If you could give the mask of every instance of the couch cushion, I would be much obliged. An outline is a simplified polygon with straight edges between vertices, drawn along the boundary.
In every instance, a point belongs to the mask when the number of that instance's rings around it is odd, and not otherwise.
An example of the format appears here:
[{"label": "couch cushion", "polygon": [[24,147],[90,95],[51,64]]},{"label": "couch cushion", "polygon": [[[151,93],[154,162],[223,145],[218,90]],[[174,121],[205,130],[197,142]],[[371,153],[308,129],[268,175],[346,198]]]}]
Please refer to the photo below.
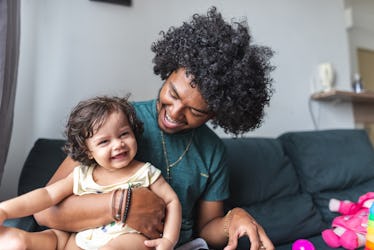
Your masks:
[{"label": "couch cushion", "polygon": [[66,156],[62,148],[65,142],[64,140],[54,139],[38,139],[35,143],[28,156],[24,164],[20,177],[18,187],[18,194],[20,195],[40,187],[43,187],[50,179]]},{"label": "couch cushion", "polygon": [[[319,234],[317,235],[312,237],[308,237],[307,240],[308,240],[312,243],[316,250],[345,250],[344,248],[340,247],[336,248],[332,248],[328,247],[324,241],[321,236],[321,234]],[[276,246],[276,250],[288,250],[292,249],[292,247],[293,241],[292,243]],[[363,250],[363,248],[358,248],[361,249]],[[242,249],[244,250],[244,248]]]},{"label": "couch cushion", "polygon": [[274,198],[297,194],[299,187],[296,173],[288,158],[285,155],[279,141],[275,139],[265,138],[237,138],[233,139],[222,139],[226,146],[230,171],[230,189],[231,193],[230,200],[232,206],[241,206],[250,205],[268,200]]},{"label": "couch cushion", "polygon": [[36,231],[38,227],[38,225],[35,220],[33,216],[26,216],[26,217],[10,219],[4,221],[3,226],[8,227],[14,227],[27,231],[31,232],[32,231]]},{"label": "couch cushion", "polygon": [[308,194],[304,193],[299,195],[284,197],[277,199],[273,199],[263,203],[247,207],[244,207],[263,227],[269,237],[275,245],[289,243],[294,241],[299,238],[307,238],[319,234],[327,226],[323,221],[319,212],[312,202],[312,197]]},{"label": "couch cushion", "polygon": [[332,221],[336,216],[340,215],[339,213],[331,212],[328,207],[329,202],[331,198],[335,198],[341,200],[349,200],[357,203],[359,197],[364,194],[368,192],[372,192],[374,189],[374,179],[373,179],[359,185],[343,190],[331,190],[324,192],[320,192],[313,194],[313,198],[317,207],[318,207],[323,218],[330,225]]},{"label": "couch cushion", "polygon": [[374,178],[374,152],[365,130],[347,129],[341,129],[339,130],[309,131],[305,132],[292,132],[283,134],[280,138],[286,152],[295,166],[300,177],[301,186],[308,192],[313,193],[336,189],[343,190]]},{"label": "couch cushion", "polygon": [[[288,242],[298,238],[318,234],[324,224],[322,218],[317,209],[314,205],[310,194],[301,194],[295,169],[284,152],[280,143],[277,139],[263,138],[250,138],[223,139],[227,149],[230,172],[230,188],[231,194],[229,199],[225,204],[227,209],[235,207],[241,207],[247,210],[264,228],[270,237],[272,241],[276,244]],[[242,240],[240,249],[248,249],[248,240]]]}]

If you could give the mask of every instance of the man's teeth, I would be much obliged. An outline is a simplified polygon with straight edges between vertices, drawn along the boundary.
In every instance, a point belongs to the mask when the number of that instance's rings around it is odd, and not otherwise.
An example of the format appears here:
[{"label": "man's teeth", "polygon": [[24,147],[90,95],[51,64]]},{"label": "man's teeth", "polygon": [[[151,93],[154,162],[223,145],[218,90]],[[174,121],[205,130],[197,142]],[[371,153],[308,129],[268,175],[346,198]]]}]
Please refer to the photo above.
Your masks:
[{"label": "man's teeth", "polygon": [[173,120],[166,112],[166,118],[168,121],[169,122],[178,124],[179,122],[175,120]]}]

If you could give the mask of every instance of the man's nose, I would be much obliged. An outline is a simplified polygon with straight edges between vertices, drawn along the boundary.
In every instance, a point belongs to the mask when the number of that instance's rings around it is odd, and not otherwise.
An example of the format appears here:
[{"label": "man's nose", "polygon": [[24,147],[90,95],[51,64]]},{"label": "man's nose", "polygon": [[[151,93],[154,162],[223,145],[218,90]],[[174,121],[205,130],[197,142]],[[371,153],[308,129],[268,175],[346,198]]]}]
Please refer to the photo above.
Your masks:
[{"label": "man's nose", "polygon": [[184,109],[185,109],[184,105],[180,102],[176,102],[170,107],[169,112],[169,116],[174,120],[179,120],[183,115]]}]

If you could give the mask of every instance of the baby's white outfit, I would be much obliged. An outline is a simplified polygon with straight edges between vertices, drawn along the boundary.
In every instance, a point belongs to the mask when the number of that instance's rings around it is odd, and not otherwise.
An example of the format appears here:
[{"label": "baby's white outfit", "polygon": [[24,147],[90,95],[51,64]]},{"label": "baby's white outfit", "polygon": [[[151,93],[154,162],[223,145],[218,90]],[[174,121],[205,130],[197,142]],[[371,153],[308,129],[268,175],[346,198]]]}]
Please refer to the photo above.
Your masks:
[{"label": "baby's white outfit", "polygon": [[[149,163],[145,163],[134,175],[122,182],[104,186],[99,185],[93,180],[93,175],[94,166],[78,166],[74,168],[73,177],[74,175],[74,185],[73,190],[74,194],[79,195],[101,193],[111,192],[112,191],[119,188],[126,189],[131,185],[133,187],[148,187],[157,180],[161,173],[161,171]],[[85,230],[76,234],[76,243],[80,248],[90,250],[95,250],[100,248],[110,241],[112,239],[120,235],[127,233],[139,233],[136,230],[121,222],[112,222],[112,223],[96,228]]]}]

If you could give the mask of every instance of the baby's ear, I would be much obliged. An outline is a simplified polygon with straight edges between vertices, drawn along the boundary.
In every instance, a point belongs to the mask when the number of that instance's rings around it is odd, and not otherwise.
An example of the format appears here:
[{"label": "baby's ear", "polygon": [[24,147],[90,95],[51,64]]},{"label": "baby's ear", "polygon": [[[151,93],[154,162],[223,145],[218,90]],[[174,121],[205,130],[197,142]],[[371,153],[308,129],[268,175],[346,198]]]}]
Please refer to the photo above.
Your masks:
[{"label": "baby's ear", "polygon": [[332,198],[331,200],[330,198],[329,205],[329,210],[333,212],[338,212],[339,210],[340,205],[340,201],[334,198]]},{"label": "baby's ear", "polygon": [[88,158],[91,160],[93,159],[93,157],[90,151],[87,151],[86,153]]}]

